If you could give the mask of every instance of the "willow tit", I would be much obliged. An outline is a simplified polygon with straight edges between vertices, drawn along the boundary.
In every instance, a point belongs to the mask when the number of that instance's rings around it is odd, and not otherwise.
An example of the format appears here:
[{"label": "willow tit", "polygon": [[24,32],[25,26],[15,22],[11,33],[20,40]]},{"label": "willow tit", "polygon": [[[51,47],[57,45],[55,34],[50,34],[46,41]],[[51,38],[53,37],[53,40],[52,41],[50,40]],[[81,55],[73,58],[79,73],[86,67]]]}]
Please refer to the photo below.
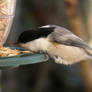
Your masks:
[{"label": "willow tit", "polygon": [[88,46],[88,44],[86,43],[81,39],[68,30],[62,27],[55,25],[47,25],[34,29],[26,31],[23,32],[19,37],[17,43],[18,45],[25,48],[36,52],[38,51],[47,52],[50,57],[54,59],[56,63],[64,64],[68,65],[66,64],[72,64],[78,62],[82,60],[88,59],[92,59],[92,53],[91,55],[92,48]]}]

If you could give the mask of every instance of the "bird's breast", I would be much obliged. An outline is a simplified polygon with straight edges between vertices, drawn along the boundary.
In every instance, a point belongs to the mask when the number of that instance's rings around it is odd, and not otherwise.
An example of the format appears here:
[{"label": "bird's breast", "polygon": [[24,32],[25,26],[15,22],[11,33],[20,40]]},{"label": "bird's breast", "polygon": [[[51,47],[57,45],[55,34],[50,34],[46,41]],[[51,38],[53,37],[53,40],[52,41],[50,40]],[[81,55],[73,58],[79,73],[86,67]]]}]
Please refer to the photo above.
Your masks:
[{"label": "bird's breast", "polygon": [[84,50],[81,48],[76,47],[72,46],[68,46],[60,44],[54,43],[53,43],[49,46],[48,51],[48,52],[50,55],[62,57],[65,61],[68,61],[68,63],[71,63],[85,59],[87,56]]}]

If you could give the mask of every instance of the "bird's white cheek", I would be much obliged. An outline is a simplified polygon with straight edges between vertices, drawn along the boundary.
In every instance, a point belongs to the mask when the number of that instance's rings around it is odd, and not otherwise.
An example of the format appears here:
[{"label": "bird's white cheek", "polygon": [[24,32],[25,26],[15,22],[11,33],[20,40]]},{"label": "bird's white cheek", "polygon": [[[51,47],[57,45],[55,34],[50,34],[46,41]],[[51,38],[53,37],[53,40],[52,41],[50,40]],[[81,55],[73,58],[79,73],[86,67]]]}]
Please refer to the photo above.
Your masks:
[{"label": "bird's white cheek", "polygon": [[38,49],[37,48],[37,44],[35,43],[29,42],[25,44],[21,43],[23,44],[20,44],[20,46],[25,48],[28,49],[32,50],[33,51],[37,51]]},{"label": "bird's white cheek", "polygon": [[28,49],[32,50],[37,52],[37,51],[41,50],[42,51],[46,51],[49,46],[50,42],[49,44],[48,39],[43,38],[39,38],[39,39],[32,41],[28,42],[25,44],[22,43],[21,46]]}]

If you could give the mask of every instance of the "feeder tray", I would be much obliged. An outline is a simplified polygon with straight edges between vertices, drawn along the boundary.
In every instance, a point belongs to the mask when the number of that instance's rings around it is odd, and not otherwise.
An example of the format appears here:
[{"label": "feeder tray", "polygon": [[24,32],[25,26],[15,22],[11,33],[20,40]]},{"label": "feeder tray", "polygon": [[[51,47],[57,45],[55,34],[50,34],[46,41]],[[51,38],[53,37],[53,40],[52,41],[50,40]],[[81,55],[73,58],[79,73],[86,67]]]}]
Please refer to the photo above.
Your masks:
[{"label": "feeder tray", "polygon": [[[22,65],[33,64],[47,61],[48,59],[46,55],[45,54],[31,53],[24,53],[14,56],[12,56],[0,57],[0,68],[13,67],[19,66]],[[25,51],[26,50],[18,47],[17,48],[15,47],[9,47],[12,49],[16,49],[21,51]]]}]

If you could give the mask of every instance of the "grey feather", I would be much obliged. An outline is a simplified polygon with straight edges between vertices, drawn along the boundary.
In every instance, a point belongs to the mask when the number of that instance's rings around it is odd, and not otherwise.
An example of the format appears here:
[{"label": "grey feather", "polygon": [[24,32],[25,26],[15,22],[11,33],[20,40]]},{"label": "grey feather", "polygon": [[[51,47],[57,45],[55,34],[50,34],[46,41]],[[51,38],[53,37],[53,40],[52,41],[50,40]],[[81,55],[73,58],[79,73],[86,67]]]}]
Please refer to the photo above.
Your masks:
[{"label": "grey feather", "polygon": [[61,44],[64,44],[65,45],[79,47],[85,49],[91,49],[92,51],[92,49],[88,44],[78,37],[68,30],[62,27],[57,26],[55,29],[55,31],[51,33],[53,34],[50,35],[51,40]]}]

